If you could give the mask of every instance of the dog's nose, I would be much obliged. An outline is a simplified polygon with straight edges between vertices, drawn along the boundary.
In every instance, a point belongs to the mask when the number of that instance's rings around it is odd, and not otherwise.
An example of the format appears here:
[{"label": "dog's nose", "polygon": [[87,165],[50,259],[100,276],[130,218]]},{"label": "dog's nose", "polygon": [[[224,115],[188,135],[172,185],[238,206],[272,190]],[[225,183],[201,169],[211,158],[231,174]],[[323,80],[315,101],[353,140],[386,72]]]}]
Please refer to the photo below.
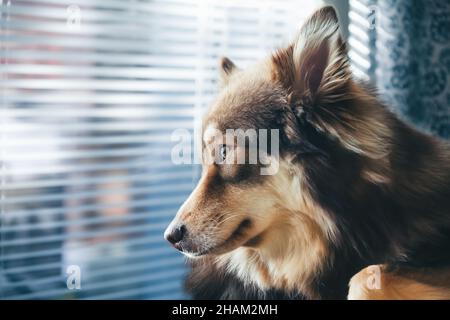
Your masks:
[{"label": "dog's nose", "polygon": [[165,234],[165,239],[174,245],[179,242],[183,239],[186,233],[186,226],[184,225],[179,225],[171,230],[171,231]]}]

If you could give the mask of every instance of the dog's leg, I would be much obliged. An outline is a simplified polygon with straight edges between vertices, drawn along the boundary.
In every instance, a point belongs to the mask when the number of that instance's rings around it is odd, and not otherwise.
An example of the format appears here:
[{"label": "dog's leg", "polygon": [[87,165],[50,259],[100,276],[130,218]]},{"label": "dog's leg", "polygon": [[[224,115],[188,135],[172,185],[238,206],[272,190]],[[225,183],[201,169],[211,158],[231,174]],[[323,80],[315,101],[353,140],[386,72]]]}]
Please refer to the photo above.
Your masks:
[{"label": "dog's leg", "polygon": [[383,265],[372,265],[362,270],[352,277],[349,284],[349,290],[348,299],[355,300],[363,300],[372,299],[381,300],[402,299],[406,300],[421,299],[427,300],[442,299],[450,299],[450,288],[447,283],[437,284],[431,284],[421,281],[416,281],[421,276],[414,277],[414,273],[408,272],[406,276],[399,275],[399,272],[388,272]]}]

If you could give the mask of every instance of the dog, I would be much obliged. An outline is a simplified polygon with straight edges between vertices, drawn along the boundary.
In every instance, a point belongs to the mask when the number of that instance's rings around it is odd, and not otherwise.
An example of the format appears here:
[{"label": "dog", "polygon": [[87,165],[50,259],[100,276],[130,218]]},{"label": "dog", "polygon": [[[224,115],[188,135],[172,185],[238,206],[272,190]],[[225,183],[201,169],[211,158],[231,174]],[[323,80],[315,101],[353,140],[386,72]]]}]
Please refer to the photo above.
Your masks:
[{"label": "dog", "polygon": [[[222,58],[220,65],[221,90],[205,116],[202,129],[202,175],[196,187],[165,231],[165,238],[188,257],[192,268],[186,282],[186,290],[197,299],[450,299],[450,147],[447,142],[418,131],[395,116],[378,98],[375,90],[353,76],[349,66],[346,45],[340,34],[338,19],[334,7],[323,7],[307,19],[293,42],[249,69],[241,70],[229,58]],[[276,130],[279,134],[277,168],[274,174],[261,174],[260,169],[267,165],[258,160],[255,164],[227,162],[228,158],[250,153],[245,146],[228,146],[212,132],[225,133],[227,129],[262,129]],[[266,157],[275,158],[270,150]]]}]

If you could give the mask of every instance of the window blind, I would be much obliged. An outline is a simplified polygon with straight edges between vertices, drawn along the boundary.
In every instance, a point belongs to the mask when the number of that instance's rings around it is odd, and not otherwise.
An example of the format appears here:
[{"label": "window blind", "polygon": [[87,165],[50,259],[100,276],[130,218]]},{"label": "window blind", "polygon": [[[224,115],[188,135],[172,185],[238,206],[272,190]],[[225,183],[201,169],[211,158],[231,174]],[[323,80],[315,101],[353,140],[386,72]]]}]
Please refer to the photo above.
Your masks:
[{"label": "window blind", "polygon": [[359,78],[372,83],[375,83],[375,76],[376,60],[375,53],[373,49],[376,41],[376,19],[377,13],[376,6],[376,0],[349,0],[349,10],[348,14],[349,18],[349,36],[348,40],[349,50],[349,56],[354,74]]},{"label": "window blind", "polygon": [[[192,131],[217,88],[217,62],[220,55],[227,55],[243,67],[266,54],[272,48],[286,43],[319,1],[224,1],[170,0],[41,0],[27,1],[1,0],[0,199],[0,299],[162,299],[185,298],[182,288],[182,279],[186,271],[183,258],[165,242],[162,235],[165,227],[194,186],[198,176],[198,167],[191,165],[174,165],[171,161],[171,132],[182,127]],[[79,269],[79,288],[69,287],[70,269],[74,265]]]}]

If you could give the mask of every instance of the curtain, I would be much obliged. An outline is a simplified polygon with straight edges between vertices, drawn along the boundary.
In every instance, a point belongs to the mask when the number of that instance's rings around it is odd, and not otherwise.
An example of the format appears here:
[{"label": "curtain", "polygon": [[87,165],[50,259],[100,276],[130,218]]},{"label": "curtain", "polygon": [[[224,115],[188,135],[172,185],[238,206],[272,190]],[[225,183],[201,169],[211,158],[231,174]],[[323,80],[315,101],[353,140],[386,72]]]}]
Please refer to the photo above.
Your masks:
[{"label": "curtain", "polygon": [[376,15],[374,32],[376,40],[372,44],[371,53],[375,52],[376,67],[373,75],[383,97],[389,105],[403,117],[417,126],[439,136],[446,138],[450,138],[450,84],[449,80],[450,66],[450,0],[433,0],[429,1],[421,0],[384,0],[382,1],[372,1]]}]

